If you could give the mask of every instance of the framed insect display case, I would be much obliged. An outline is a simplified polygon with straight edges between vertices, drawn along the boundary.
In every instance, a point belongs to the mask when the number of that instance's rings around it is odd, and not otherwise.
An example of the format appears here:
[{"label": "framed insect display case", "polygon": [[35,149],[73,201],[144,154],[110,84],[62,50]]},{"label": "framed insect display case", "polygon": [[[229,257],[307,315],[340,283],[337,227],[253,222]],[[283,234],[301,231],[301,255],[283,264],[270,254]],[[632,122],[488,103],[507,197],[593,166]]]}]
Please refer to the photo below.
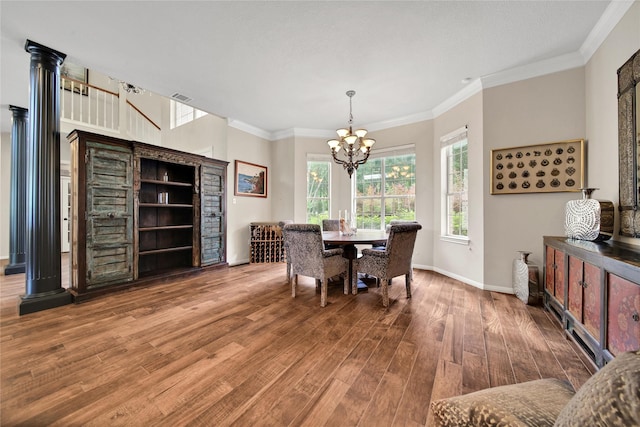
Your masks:
[{"label": "framed insect display case", "polygon": [[583,139],[578,139],[558,142],[491,150],[491,194],[507,194],[553,192],[579,192],[584,185],[584,170],[585,144]]}]

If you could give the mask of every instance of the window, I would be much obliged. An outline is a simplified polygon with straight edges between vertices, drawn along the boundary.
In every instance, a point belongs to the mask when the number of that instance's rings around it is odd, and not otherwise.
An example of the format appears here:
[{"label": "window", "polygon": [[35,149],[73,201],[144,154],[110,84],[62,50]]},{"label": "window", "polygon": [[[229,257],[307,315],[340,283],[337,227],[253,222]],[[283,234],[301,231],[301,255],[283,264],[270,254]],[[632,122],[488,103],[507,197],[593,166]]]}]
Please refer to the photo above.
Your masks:
[{"label": "window", "polygon": [[170,100],[170,107],[171,111],[170,122],[170,128],[173,129],[177,127],[190,122],[196,119],[206,115],[207,113],[185,104],[178,102],[174,100]]},{"label": "window", "polygon": [[331,188],[330,183],[331,162],[327,159],[309,158],[307,161],[307,223],[322,225],[322,219],[329,219],[330,205],[330,192]]},{"label": "window", "polygon": [[443,176],[442,181],[443,206],[442,233],[443,237],[463,241],[468,241],[468,147],[467,130],[466,126],[440,139],[441,141],[442,163]]},{"label": "window", "polygon": [[415,220],[415,159],[414,146],[397,148],[387,156],[382,156],[380,151],[370,158],[365,164],[359,166],[355,174],[355,208],[358,229],[383,229],[393,220]]}]

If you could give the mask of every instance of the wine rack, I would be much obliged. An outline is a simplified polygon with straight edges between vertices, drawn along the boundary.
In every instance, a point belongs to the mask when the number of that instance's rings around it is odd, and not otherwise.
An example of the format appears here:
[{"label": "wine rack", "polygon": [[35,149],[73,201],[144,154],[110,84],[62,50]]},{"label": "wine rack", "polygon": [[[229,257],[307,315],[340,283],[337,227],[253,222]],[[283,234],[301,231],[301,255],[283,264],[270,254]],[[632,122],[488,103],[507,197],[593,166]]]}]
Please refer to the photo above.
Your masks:
[{"label": "wine rack", "polygon": [[271,263],[286,262],[286,257],[282,230],[278,223],[264,222],[252,222],[250,225],[250,263]]}]

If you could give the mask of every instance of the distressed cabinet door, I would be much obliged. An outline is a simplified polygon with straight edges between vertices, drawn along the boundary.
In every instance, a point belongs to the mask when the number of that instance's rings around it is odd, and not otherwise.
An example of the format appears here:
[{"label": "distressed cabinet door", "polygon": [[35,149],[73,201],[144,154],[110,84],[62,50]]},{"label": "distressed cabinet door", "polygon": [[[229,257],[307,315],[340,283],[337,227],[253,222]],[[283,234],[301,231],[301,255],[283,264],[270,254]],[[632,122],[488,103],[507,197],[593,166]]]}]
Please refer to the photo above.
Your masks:
[{"label": "distressed cabinet door", "polygon": [[613,356],[617,356],[622,353],[640,348],[640,285],[613,274],[608,274],[608,308],[607,313],[608,317],[607,328],[607,348]]},{"label": "distressed cabinet door", "polygon": [[545,261],[546,265],[545,269],[546,275],[545,286],[548,293],[556,298],[556,299],[560,304],[564,305],[564,253],[561,251],[549,246],[546,247]]},{"label": "distressed cabinet door", "polygon": [[578,322],[582,323],[589,333],[596,341],[600,342],[601,324],[600,320],[601,304],[600,269],[593,265],[573,256],[569,256],[568,299],[568,310]]},{"label": "distressed cabinet door", "polygon": [[226,221],[225,214],[225,168],[205,163],[203,163],[201,169],[201,183],[200,181],[201,193],[201,265],[203,266],[226,262],[225,236]]},{"label": "distressed cabinet door", "polygon": [[88,142],[86,152],[86,237],[87,265],[86,282],[89,287],[105,285],[112,283],[120,283],[133,280],[133,181],[132,152],[128,148]]}]

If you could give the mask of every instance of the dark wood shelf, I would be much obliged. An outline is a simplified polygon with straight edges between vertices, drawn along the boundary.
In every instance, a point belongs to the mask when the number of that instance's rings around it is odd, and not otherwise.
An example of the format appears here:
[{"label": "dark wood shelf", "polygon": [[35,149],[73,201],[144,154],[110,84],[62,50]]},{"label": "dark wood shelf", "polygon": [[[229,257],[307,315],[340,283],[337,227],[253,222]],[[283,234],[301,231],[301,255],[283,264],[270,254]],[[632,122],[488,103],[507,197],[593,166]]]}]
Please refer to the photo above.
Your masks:
[{"label": "dark wood shelf", "polygon": [[140,202],[139,207],[163,208],[191,208],[194,206],[191,204],[176,204],[168,203],[170,204],[152,203],[141,203]]},{"label": "dark wood shelf", "polygon": [[183,246],[179,247],[175,247],[159,249],[140,251],[139,254],[140,256],[157,254],[182,251],[191,250],[192,250],[193,246]]},{"label": "dark wood shelf", "polygon": [[140,232],[151,231],[168,230],[187,229],[192,229],[194,225],[172,225],[170,226],[165,226],[145,227],[141,227],[138,229]]},{"label": "dark wood shelf", "polygon": [[141,179],[140,182],[143,183],[148,183],[158,185],[174,186],[183,187],[190,187],[194,186],[190,183],[178,182],[173,181],[169,181],[150,179]]}]

